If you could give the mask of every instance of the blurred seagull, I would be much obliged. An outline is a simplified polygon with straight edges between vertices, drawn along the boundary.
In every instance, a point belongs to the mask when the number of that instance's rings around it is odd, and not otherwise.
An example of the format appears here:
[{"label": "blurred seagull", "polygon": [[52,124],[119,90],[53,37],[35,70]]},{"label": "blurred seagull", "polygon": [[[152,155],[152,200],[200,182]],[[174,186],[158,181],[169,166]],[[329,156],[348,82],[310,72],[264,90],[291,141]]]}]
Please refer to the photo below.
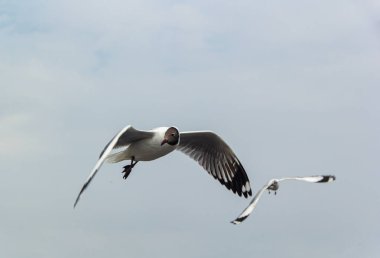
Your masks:
[{"label": "blurred seagull", "polygon": [[[102,151],[96,164],[80,191],[75,202],[74,207],[76,206],[82,193],[87,187],[105,161],[113,163],[119,162],[125,160],[130,160],[130,164],[125,166],[123,171],[125,180],[131,172],[134,166],[140,161],[151,161],[166,155],[177,149],[189,156],[196,161],[211,175],[230,190],[237,194],[246,198],[252,194],[248,177],[242,165],[232,150],[219,136],[214,133],[209,131],[179,132],[177,128],[173,127],[161,127],[146,131],[137,130],[129,125],[124,128],[112,138]],[[122,151],[112,154],[111,151],[122,147],[126,147]]]},{"label": "blurred seagull", "polygon": [[267,182],[262,189],[257,192],[248,206],[234,221],[230,222],[234,224],[239,224],[245,220],[252,212],[255,208],[261,196],[265,190],[268,190],[268,192],[272,191],[276,192],[279,188],[279,182],[287,180],[295,180],[308,182],[315,183],[325,183],[334,181],[336,179],[335,176],[331,175],[322,175],[318,176],[296,177],[289,177],[278,179],[272,179]]}]

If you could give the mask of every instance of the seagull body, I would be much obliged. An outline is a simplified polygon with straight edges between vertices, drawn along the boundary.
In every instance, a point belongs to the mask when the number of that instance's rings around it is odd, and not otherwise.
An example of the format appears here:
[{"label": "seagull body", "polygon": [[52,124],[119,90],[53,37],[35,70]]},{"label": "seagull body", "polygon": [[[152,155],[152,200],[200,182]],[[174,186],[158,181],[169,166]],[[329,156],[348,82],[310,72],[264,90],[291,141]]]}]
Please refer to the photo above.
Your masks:
[{"label": "seagull body", "polygon": [[289,177],[278,179],[272,179],[267,182],[255,195],[249,204],[237,218],[233,221],[230,222],[234,224],[239,224],[242,222],[252,213],[256,206],[260,198],[266,189],[270,194],[270,191],[275,191],[275,194],[279,187],[279,183],[286,180],[295,180],[314,183],[325,183],[334,181],[336,179],[335,176],[331,175],[320,175],[322,176],[318,176],[296,177]]},{"label": "seagull body", "polygon": [[[115,163],[125,160],[130,160],[131,164],[124,167],[124,178],[126,179],[138,161],[152,161],[168,154],[176,149],[181,151],[196,161],[210,174],[228,189],[241,196],[248,197],[252,194],[248,177],[242,165],[232,150],[219,136],[214,133],[209,131],[179,132],[177,128],[173,127],[161,127],[146,131],[137,130],[129,125],[124,128],[106,145],[92,171],[80,191],[74,205],[74,208],[79,200],[82,193],[87,187],[105,161]],[[112,151],[119,148],[124,148],[123,150],[116,153],[111,154]]]},{"label": "seagull body", "polygon": [[159,127],[146,132],[151,133],[151,137],[132,142],[126,149],[120,152],[110,155],[105,161],[112,163],[116,163],[125,160],[132,160],[133,157],[137,161],[151,161],[159,158],[168,154],[176,149],[176,145],[165,144],[161,145],[162,142],[165,136],[165,133],[168,129],[168,127]]}]

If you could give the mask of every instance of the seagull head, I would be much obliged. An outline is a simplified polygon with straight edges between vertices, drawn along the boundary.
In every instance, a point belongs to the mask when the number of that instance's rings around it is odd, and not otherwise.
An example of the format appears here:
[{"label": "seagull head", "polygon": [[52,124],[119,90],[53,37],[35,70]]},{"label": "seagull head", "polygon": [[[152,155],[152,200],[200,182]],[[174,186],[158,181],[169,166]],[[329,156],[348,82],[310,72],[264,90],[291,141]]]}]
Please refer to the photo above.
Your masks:
[{"label": "seagull head", "polygon": [[277,191],[279,188],[279,182],[277,180],[273,180],[272,184],[267,187],[268,190],[271,191]]},{"label": "seagull head", "polygon": [[179,133],[178,129],[174,127],[171,127],[166,130],[163,141],[161,142],[161,146],[165,144],[168,144],[173,146],[178,144],[179,140]]}]

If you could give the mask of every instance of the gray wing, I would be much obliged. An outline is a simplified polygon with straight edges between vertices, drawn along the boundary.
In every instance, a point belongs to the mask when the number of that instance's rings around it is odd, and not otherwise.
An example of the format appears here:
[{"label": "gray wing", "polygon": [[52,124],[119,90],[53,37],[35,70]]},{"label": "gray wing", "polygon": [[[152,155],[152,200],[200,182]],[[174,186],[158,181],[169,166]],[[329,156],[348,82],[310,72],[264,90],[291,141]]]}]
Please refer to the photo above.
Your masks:
[{"label": "gray wing", "polygon": [[86,189],[104,162],[107,157],[113,149],[125,146],[127,146],[133,142],[152,137],[154,132],[141,131],[134,129],[132,126],[128,125],[115,135],[102,151],[99,158],[92,171],[85,182],[78,195],[74,204],[74,209],[77,204],[83,191]]},{"label": "gray wing", "polygon": [[245,220],[252,212],[255,208],[259,199],[264,191],[276,181],[279,183],[279,182],[287,180],[295,180],[308,182],[315,183],[326,183],[331,182],[336,180],[336,177],[332,175],[319,175],[321,176],[317,176],[295,177],[289,177],[278,179],[272,179],[266,184],[264,186],[260,191],[256,193],[256,194],[250,203],[237,218],[233,221],[230,222],[234,224],[239,224]]},{"label": "gray wing", "polygon": [[266,183],[255,195],[249,204],[243,211],[235,220],[231,221],[231,223],[235,224],[239,224],[245,220],[252,212],[255,208],[259,200],[263,193],[275,180],[276,179],[272,179]]},{"label": "gray wing", "polygon": [[212,132],[202,131],[204,132],[186,132],[180,133],[180,141],[177,149],[189,156],[199,163],[205,170],[222,184],[226,186],[227,188],[240,196],[244,195],[246,198],[252,195],[252,193],[248,177],[242,165],[232,150],[219,136]]}]

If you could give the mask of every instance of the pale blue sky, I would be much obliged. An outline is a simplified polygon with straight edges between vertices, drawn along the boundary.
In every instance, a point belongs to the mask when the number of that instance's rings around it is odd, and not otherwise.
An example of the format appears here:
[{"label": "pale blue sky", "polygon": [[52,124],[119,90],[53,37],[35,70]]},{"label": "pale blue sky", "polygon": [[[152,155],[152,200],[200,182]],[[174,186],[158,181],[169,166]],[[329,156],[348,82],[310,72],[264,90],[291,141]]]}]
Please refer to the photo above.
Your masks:
[{"label": "pale blue sky", "polygon": [[[290,257],[380,257],[380,223],[379,157],[380,96],[380,6],[377,0],[312,2],[299,0],[254,2],[250,1],[88,1],[56,0],[0,1],[0,257],[166,257]],[[75,197],[105,144],[120,129],[129,123],[140,129],[174,125],[181,130],[213,130],[223,137],[235,151],[247,171],[254,191],[258,190],[269,178],[296,175],[335,174],[338,180],[334,184],[320,185],[291,182],[282,185],[276,197],[264,195],[256,210],[246,222],[238,226],[228,223],[250,202],[232,194],[211,177],[196,163],[181,153],[175,153],[154,162],[138,164],[127,181],[122,180],[121,170],[124,163],[105,165],[83,196],[76,210],[72,209]]]}]

